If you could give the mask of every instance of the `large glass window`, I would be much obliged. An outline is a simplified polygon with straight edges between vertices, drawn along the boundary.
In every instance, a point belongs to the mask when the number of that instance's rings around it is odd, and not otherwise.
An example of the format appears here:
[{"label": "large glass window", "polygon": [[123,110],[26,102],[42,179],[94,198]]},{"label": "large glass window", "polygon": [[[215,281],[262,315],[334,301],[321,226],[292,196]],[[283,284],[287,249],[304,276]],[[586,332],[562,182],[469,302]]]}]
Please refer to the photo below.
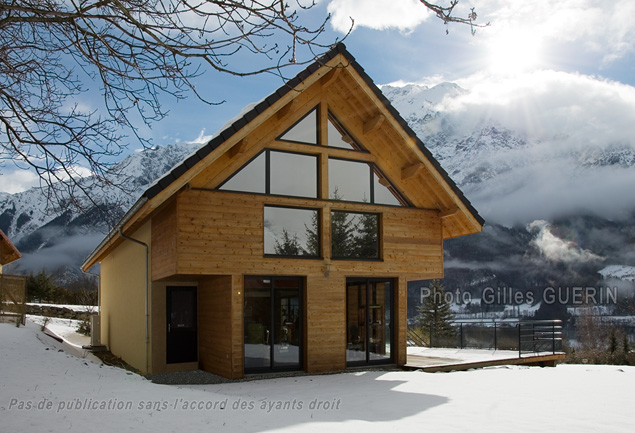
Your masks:
[{"label": "large glass window", "polygon": [[318,186],[317,156],[311,155],[272,151],[269,151],[270,155],[269,173],[270,183],[270,193],[280,195],[317,198]]},{"label": "large glass window", "polygon": [[329,197],[333,200],[338,200],[360,202],[371,202],[371,174],[369,165],[367,163],[354,161],[330,158],[329,161]]},{"label": "large glass window", "polygon": [[264,211],[265,241],[265,254],[286,257],[294,257],[315,258],[320,257],[319,211],[315,209],[294,208],[271,206],[265,206]]},{"label": "large glass window", "polygon": [[339,211],[331,211],[331,239],[332,257],[335,259],[358,259],[375,260],[380,258],[379,251],[379,215],[371,213],[362,213]]},{"label": "large glass window", "polygon": [[403,206],[406,202],[397,192],[388,181],[386,177],[371,163],[334,158],[329,158],[329,195],[330,199],[335,200],[399,206]]},{"label": "large glass window", "polygon": [[270,150],[264,150],[220,186],[219,190],[281,195],[298,197],[317,198],[318,188],[318,161],[317,156],[299,153]]}]

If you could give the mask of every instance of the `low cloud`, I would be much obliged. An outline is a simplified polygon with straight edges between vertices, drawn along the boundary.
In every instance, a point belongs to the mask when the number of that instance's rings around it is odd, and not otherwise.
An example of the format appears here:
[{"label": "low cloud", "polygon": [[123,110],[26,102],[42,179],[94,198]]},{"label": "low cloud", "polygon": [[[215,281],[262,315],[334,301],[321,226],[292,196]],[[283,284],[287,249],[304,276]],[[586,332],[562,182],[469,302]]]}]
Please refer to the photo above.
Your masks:
[{"label": "low cloud", "polygon": [[[459,141],[492,124],[500,131],[509,131],[526,142],[522,145],[484,142],[470,150],[475,154],[457,166],[444,166],[487,220],[507,225],[524,224],[537,219],[550,219],[558,216],[579,212],[610,218],[621,218],[629,215],[635,207],[635,195],[631,193],[635,180],[635,136],[631,133],[635,121],[635,87],[590,76],[550,71],[540,71],[519,76],[514,79],[488,80],[484,76],[474,77],[462,83],[470,91],[456,93],[444,99],[434,108],[442,114],[442,121],[452,126],[451,135]],[[422,136],[438,134],[441,124],[431,122],[423,125]],[[452,164],[452,156],[441,164]]]},{"label": "low cloud", "polygon": [[547,221],[539,220],[531,223],[528,227],[528,231],[536,233],[536,237],[530,243],[539,249],[542,255],[549,260],[555,262],[562,262],[567,264],[574,263],[596,262],[604,259],[588,250],[582,249],[573,241],[563,239],[555,235],[552,231],[551,225]]},{"label": "low cloud", "polygon": [[27,273],[31,272],[37,273],[44,268],[50,272],[64,266],[69,266],[72,268],[76,268],[78,272],[82,262],[99,243],[104,238],[102,233],[77,234],[57,238],[54,245],[50,246],[46,246],[31,253],[23,253],[21,259],[12,264],[12,272]]}]

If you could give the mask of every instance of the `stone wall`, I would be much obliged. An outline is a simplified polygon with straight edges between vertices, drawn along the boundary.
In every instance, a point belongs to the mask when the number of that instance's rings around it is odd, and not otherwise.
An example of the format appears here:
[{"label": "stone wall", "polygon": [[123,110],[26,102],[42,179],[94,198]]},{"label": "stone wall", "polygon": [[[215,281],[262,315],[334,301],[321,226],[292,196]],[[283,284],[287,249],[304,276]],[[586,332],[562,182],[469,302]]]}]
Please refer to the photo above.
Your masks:
[{"label": "stone wall", "polygon": [[[26,305],[26,315],[35,315],[39,316],[63,318],[65,319],[82,320],[88,319],[91,314],[92,313],[84,311],[75,311],[65,307],[46,306],[36,305]],[[86,307],[87,311],[90,307]],[[96,312],[92,314],[96,314]]]}]

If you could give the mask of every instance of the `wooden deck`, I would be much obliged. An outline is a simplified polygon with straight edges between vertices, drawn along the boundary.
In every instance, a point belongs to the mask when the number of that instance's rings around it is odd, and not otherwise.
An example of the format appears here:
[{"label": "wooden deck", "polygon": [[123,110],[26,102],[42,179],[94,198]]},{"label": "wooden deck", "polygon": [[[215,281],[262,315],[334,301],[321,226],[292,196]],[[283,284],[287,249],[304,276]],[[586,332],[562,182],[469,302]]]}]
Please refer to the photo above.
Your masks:
[{"label": "wooden deck", "polygon": [[548,366],[554,366],[557,361],[564,359],[566,355],[562,352],[550,353],[524,354],[521,358],[516,351],[496,351],[465,349],[433,349],[409,348],[405,369],[412,370],[420,370],[426,372],[440,372],[461,371],[478,368],[505,365]]}]

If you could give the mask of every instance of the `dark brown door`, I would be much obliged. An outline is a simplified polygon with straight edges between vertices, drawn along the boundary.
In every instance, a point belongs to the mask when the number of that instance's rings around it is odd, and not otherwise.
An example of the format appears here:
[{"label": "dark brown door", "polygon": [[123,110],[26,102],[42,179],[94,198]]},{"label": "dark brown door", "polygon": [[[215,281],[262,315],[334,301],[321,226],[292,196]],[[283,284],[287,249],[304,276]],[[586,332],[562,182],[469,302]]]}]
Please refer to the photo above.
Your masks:
[{"label": "dark brown door", "polygon": [[166,289],[167,300],[166,304],[167,318],[166,363],[173,363],[196,362],[198,358],[197,331],[197,287],[168,286]]}]

